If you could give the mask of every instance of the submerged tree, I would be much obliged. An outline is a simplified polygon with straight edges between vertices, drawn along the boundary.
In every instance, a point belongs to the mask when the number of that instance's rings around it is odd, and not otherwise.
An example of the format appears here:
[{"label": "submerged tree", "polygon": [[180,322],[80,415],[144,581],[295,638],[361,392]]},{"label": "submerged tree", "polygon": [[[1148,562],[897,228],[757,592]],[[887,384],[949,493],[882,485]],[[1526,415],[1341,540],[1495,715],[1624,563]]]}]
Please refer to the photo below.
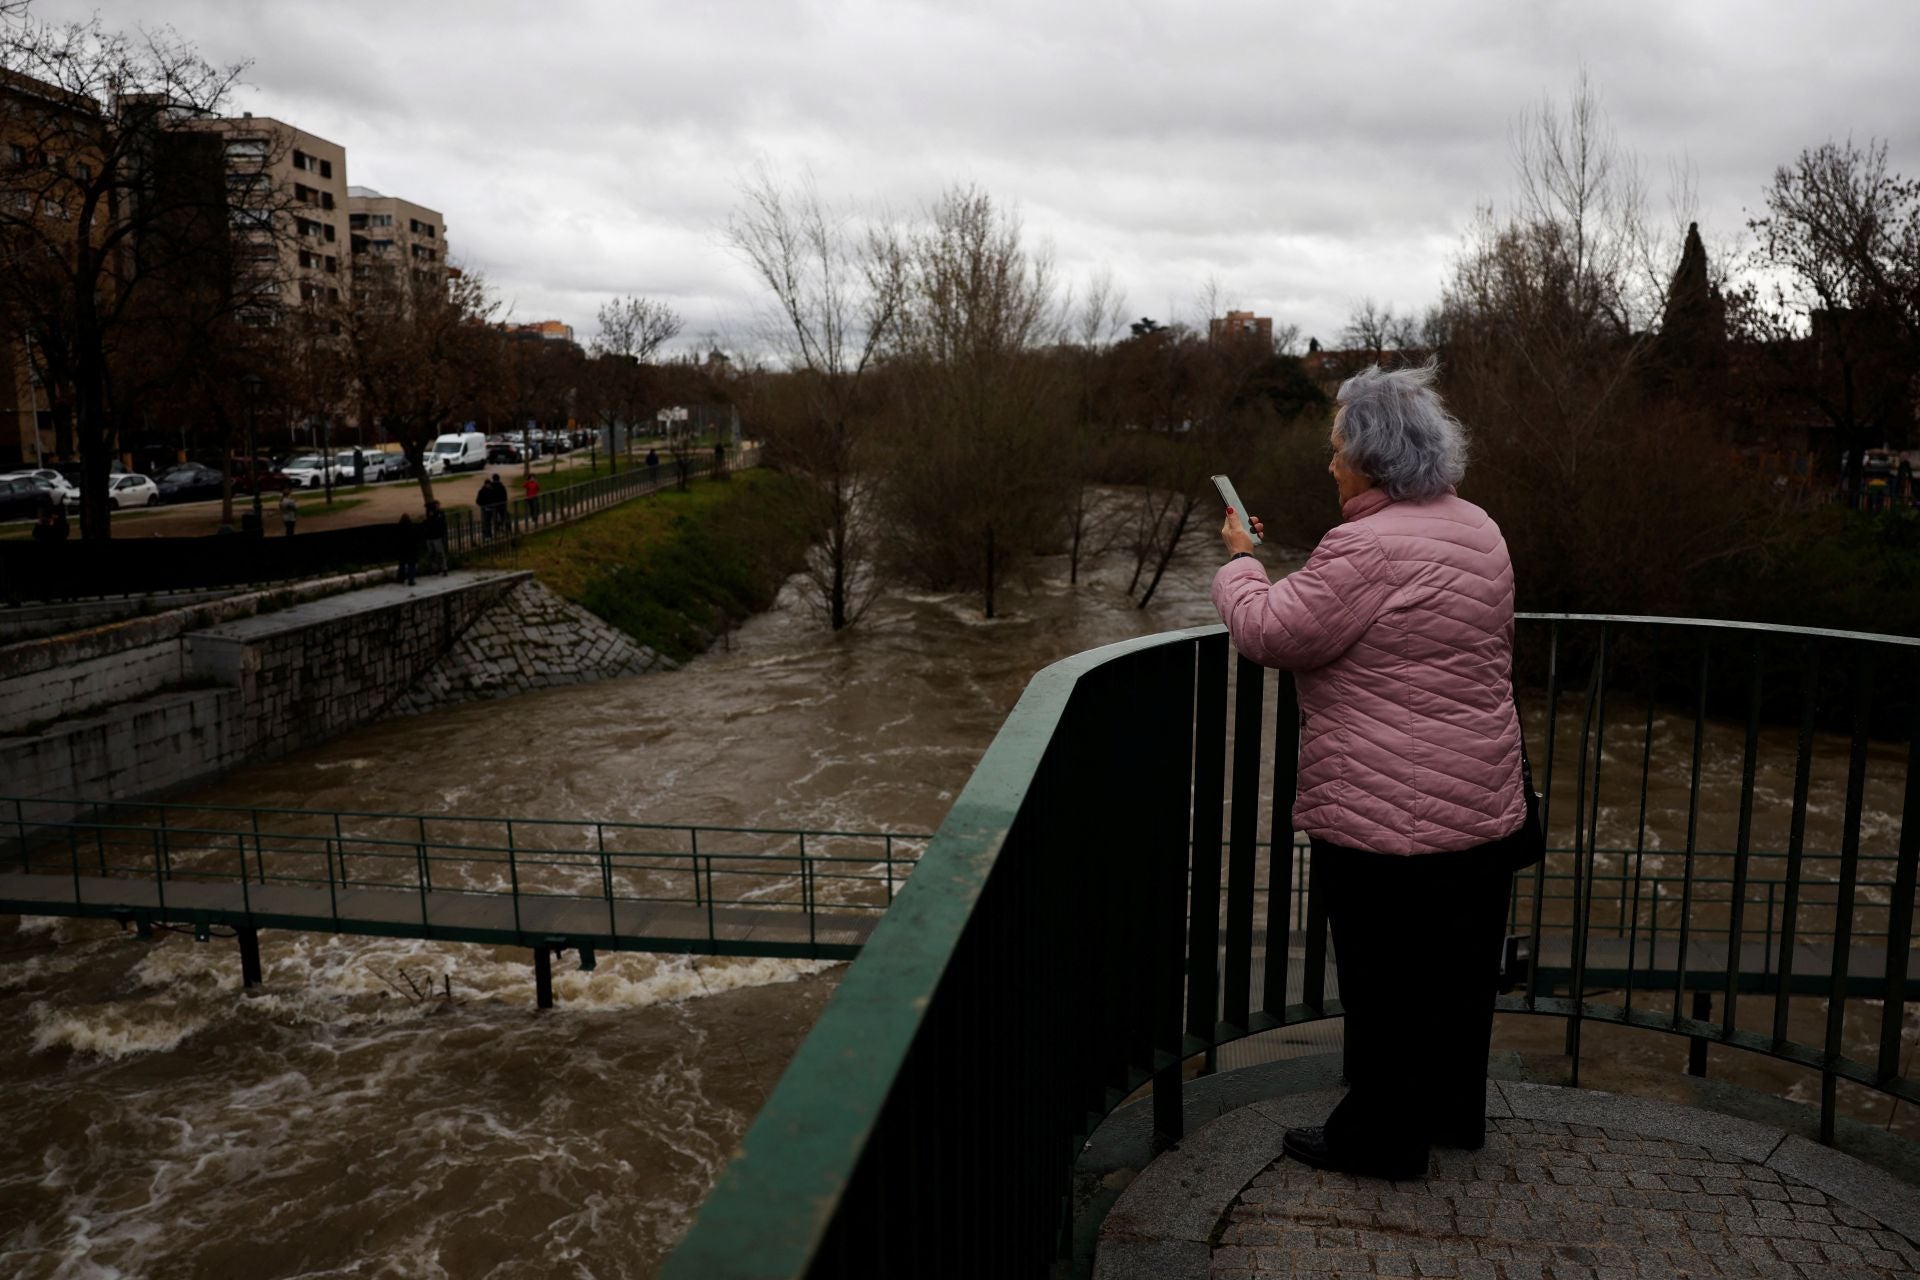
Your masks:
[{"label": "submerged tree", "polygon": [[822,539],[809,560],[807,574],[817,604],[834,631],[856,623],[875,598],[879,587],[873,563],[875,469],[870,458],[872,417],[867,379],[898,316],[905,290],[906,260],[898,235],[887,225],[830,209],[810,182],[789,190],[764,171],[744,188],[741,203],[728,226],[728,240],[772,295],[775,313],[762,332],[767,345],[783,353],[794,376],[770,402],[763,423],[768,460],[807,481]]}]

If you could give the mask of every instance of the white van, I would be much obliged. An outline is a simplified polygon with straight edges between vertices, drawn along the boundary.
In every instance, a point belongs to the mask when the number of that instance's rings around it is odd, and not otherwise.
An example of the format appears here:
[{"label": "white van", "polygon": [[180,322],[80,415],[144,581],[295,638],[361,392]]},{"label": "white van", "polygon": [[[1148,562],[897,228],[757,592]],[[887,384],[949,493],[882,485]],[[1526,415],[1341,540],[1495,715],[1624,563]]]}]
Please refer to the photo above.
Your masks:
[{"label": "white van", "polygon": [[443,434],[437,437],[430,452],[432,457],[442,463],[447,471],[480,470],[486,465],[487,447],[485,435],[477,432]]}]

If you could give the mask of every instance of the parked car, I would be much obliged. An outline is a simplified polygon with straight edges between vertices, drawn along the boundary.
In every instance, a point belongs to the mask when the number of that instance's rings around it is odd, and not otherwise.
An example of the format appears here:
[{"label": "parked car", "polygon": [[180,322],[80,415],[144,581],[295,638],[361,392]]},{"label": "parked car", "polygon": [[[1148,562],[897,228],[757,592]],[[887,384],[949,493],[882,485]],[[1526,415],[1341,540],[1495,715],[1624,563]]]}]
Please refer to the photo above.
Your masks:
[{"label": "parked car", "polygon": [[478,432],[445,434],[437,436],[431,451],[432,455],[442,461],[448,471],[469,470],[481,470],[487,463],[487,442],[485,436]]},{"label": "parked car", "polygon": [[329,482],[337,484],[352,478],[350,468],[344,475],[325,456],[318,454],[304,454],[291,457],[282,462],[278,469],[298,487],[316,489]]},{"label": "parked car", "polygon": [[[108,497],[112,509],[160,505],[162,500],[157,486],[151,478],[138,474],[123,474],[112,477],[109,484]],[[81,504],[77,494],[65,502],[69,510],[77,510]]]},{"label": "parked car", "polygon": [[43,482],[30,477],[20,476],[0,477],[0,520],[34,519],[49,502],[50,495]]},{"label": "parked car", "polygon": [[184,502],[221,498],[225,478],[223,472],[199,463],[188,462],[177,465],[156,478],[156,485],[163,502]]},{"label": "parked car", "polygon": [[[360,466],[357,478],[362,482],[374,482],[394,477],[393,465],[400,455],[391,454],[374,447],[363,447],[359,452]],[[351,449],[337,451],[334,460],[336,483],[354,480],[356,476],[355,451]]]},{"label": "parked car", "polygon": [[50,467],[9,473],[0,476],[0,480],[26,479],[33,481],[53,496],[56,501],[64,502],[66,498],[77,493],[78,489],[58,471]]},{"label": "parked car", "polygon": [[516,445],[504,443],[495,443],[488,447],[486,460],[488,465],[511,465],[523,463],[524,457],[522,452]]},{"label": "parked car", "polygon": [[253,494],[255,488],[254,477],[258,475],[260,492],[282,492],[295,487],[294,482],[266,459],[255,459],[251,466],[246,459],[235,459],[232,465],[235,493]]}]

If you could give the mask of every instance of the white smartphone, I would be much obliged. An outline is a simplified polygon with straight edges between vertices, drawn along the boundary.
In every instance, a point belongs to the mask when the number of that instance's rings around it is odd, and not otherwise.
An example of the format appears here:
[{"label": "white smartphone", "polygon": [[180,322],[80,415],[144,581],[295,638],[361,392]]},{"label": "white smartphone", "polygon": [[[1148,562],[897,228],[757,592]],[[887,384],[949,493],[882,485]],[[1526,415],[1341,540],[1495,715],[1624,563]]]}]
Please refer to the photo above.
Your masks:
[{"label": "white smartphone", "polygon": [[1230,509],[1239,515],[1242,525],[1255,545],[1261,545],[1263,541],[1259,535],[1253,531],[1247,511],[1241,502],[1229,478],[1224,475],[1215,475],[1211,478],[1224,504]]}]

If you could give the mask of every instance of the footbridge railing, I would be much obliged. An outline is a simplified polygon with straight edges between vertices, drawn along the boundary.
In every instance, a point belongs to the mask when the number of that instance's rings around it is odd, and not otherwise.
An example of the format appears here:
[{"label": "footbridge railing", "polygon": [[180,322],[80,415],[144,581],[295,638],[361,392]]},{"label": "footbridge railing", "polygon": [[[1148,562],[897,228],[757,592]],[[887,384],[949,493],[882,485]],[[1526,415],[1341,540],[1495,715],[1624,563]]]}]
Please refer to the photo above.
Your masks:
[{"label": "footbridge railing", "polygon": [[912,871],[928,837],[909,833],[308,810],[302,809],[0,797],[0,912],[118,918],[144,927],[164,923],[240,929],[248,979],[259,976],[246,954],[255,929],[286,928],[532,947],[542,973],[551,952],[576,949],[589,965],[595,949],[842,959],[853,957]]},{"label": "footbridge railing", "polygon": [[[1137,639],[1059,661],[1034,678],[759,1116],[663,1275],[673,1280],[824,1276],[1042,1276],[1071,1243],[1074,1159],[1095,1125],[1133,1091],[1150,1086],[1156,1141],[1180,1138],[1183,1067],[1227,1042],[1342,1012],[1314,862],[1291,828],[1299,713],[1291,679],[1234,658],[1218,626]],[[1553,852],[1515,885],[1505,1011],[1562,1017],[1576,1084],[1586,1024],[1602,1022],[1665,1032],[1795,1063],[1818,1088],[1823,1139],[1848,1115],[1880,1119],[1889,1104],[1920,1102],[1901,1049],[1914,972],[1915,870],[1920,861],[1919,640],[1692,620],[1526,615],[1520,622],[1522,705]]]}]

